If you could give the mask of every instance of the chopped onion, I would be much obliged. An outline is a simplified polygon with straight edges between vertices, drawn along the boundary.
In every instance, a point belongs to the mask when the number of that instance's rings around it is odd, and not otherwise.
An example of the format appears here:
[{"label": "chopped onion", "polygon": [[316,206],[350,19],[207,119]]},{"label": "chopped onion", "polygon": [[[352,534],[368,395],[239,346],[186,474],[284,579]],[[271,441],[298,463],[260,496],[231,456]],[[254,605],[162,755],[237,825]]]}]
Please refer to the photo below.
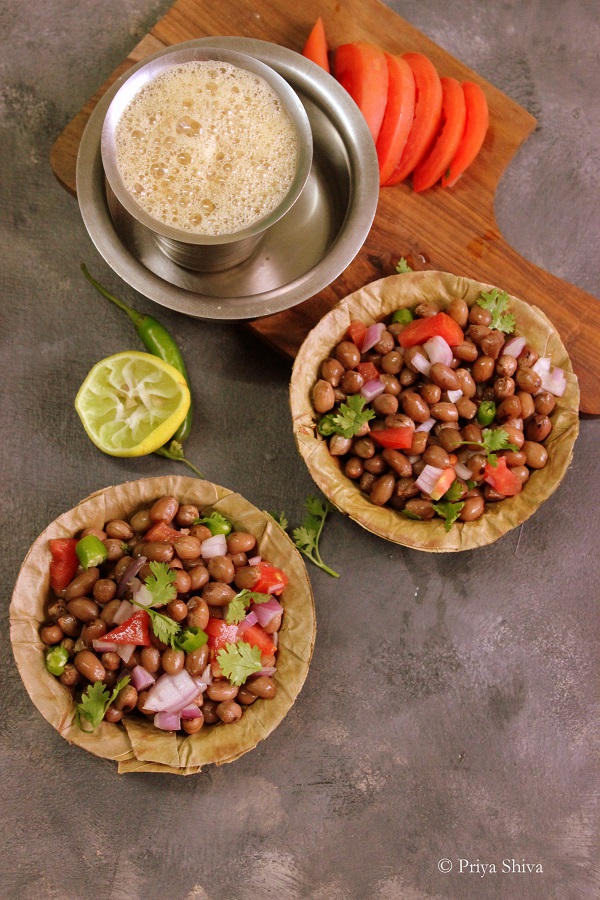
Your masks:
[{"label": "chopped onion", "polygon": [[113,617],[113,623],[116,625],[120,625],[132,616],[136,610],[135,606],[127,600],[122,600]]},{"label": "chopped onion", "polygon": [[447,394],[449,402],[454,403],[463,396],[462,390],[458,389],[456,390],[447,390]]},{"label": "chopped onion", "polygon": [[523,337],[514,337],[505,343],[501,350],[501,354],[511,356],[515,358],[519,357],[526,345],[526,339]]},{"label": "chopped onion", "polygon": [[258,672],[258,676],[264,676],[271,677],[276,674],[277,669],[273,666],[269,667],[265,667]]},{"label": "chopped onion", "polygon": [[192,702],[201,692],[186,669],[183,669],[175,675],[164,674],[158,678],[149,691],[145,706],[150,711],[163,711],[178,712]]},{"label": "chopped onion", "polygon": [[540,357],[531,368],[542,377],[545,374],[550,372],[551,366],[551,357]]},{"label": "chopped onion", "polygon": [[412,358],[411,363],[419,372],[427,377],[430,373],[431,367],[431,363],[427,360],[423,354],[417,352]]},{"label": "chopped onion", "polygon": [[131,671],[131,682],[138,692],[142,691],[150,687],[154,684],[156,680],[153,675],[148,672],[143,666],[137,664]]},{"label": "chopped onion", "polygon": [[133,593],[133,597],[137,603],[146,607],[152,606],[155,601],[155,598],[146,585],[139,582],[135,588]]},{"label": "chopped onion", "polygon": [[136,648],[136,644],[121,644],[117,646],[116,652],[127,666]]},{"label": "chopped onion", "polygon": [[532,367],[535,372],[539,374],[542,380],[542,389],[550,392],[555,396],[562,396],[565,391],[567,382],[564,370],[558,367],[554,367],[551,372],[551,359],[548,357],[541,357]]},{"label": "chopped onion", "polygon": [[102,638],[92,640],[94,650],[101,653],[108,652],[117,652],[118,645],[110,641],[103,640]]},{"label": "chopped onion", "polygon": [[425,342],[423,346],[431,363],[442,363],[445,365],[450,366],[453,360],[453,351],[447,342],[443,337],[436,335]]},{"label": "chopped onion", "polygon": [[262,561],[262,557],[259,555],[251,558],[247,560],[248,566],[252,566],[256,565]]},{"label": "chopped onion", "polygon": [[415,429],[415,431],[420,432],[429,432],[433,428],[437,421],[434,418],[430,417],[422,423],[418,425]]},{"label": "chopped onion", "polygon": [[443,474],[443,470],[437,467],[426,465],[415,482],[415,486],[418,490],[430,495],[442,474]]},{"label": "chopped onion", "polygon": [[245,631],[250,627],[258,623],[258,618],[255,612],[251,610],[246,616],[239,624],[237,634],[238,639],[240,639]]},{"label": "chopped onion", "polygon": [[218,556],[226,555],[227,551],[227,546],[225,534],[217,534],[203,541],[201,545],[201,554],[204,559],[209,559]]},{"label": "chopped onion", "polygon": [[147,560],[145,556],[140,556],[130,561],[117,584],[116,597],[121,598],[125,593],[132,581],[137,575]]},{"label": "chopped onion", "polygon": [[179,731],[181,727],[180,715],[166,711],[159,711],[154,717],[153,722],[155,727],[161,730],[170,731]]},{"label": "chopped onion", "polygon": [[202,715],[201,709],[194,705],[191,705],[180,711],[180,715],[181,719],[188,720],[198,718],[200,718]]},{"label": "chopped onion", "polygon": [[273,597],[272,599],[264,603],[253,605],[253,613],[257,618],[259,624],[263,627],[267,626],[276,616],[283,612],[283,608],[279,602]]},{"label": "chopped onion", "polygon": [[368,327],[361,348],[361,352],[364,353],[373,348],[381,339],[382,334],[385,330],[385,323],[377,323]]},{"label": "chopped onion", "polygon": [[458,462],[454,464],[454,469],[458,477],[466,481],[472,479],[472,472],[465,464]]},{"label": "chopped onion", "polygon": [[364,384],[360,390],[360,394],[369,402],[377,396],[385,391],[385,384],[378,378],[376,379],[372,379],[364,383]]}]

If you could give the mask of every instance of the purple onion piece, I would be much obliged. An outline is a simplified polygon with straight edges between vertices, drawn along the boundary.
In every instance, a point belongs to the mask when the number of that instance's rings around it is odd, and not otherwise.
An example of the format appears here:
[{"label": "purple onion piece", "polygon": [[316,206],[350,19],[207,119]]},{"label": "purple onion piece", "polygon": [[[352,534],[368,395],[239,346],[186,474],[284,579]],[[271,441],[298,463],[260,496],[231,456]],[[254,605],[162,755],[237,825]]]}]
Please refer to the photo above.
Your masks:
[{"label": "purple onion piece", "polygon": [[134,559],[129,563],[117,585],[116,596],[117,598],[121,598],[125,593],[130,583],[137,575],[147,560],[143,555]]}]

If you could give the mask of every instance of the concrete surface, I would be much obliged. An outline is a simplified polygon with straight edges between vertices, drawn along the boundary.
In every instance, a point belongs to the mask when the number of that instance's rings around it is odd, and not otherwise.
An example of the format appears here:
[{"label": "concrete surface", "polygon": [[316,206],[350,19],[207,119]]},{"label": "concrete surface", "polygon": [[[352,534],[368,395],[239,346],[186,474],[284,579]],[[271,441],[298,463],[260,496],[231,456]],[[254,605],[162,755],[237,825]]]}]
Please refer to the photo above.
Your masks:
[{"label": "concrete surface", "polygon": [[[299,523],[312,484],[294,449],[287,409],[288,362],[269,357],[261,343],[236,326],[202,324],[156,307],[120,283],[93,248],[73,200],[54,180],[48,161],[53,139],[168,6],[168,0],[5,1],[0,11],[1,297],[3,498],[1,506],[4,626],[1,633],[0,755],[2,776],[0,896],[9,900],[254,900],[265,897],[277,900],[468,900],[476,898],[583,900],[600,897],[600,676],[598,419],[583,421],[572,467],[559,490],[526,525],[485,550],[439,557],[393,547],[336,514],[326,526],[322,554],[342,575],[338,582],[310,567],[317,605],[318,640],[306,687],[290,714],[270,738],[236,763],[187,779],[160,776],[118,777],[112,764],[68,746],[31,705],[14,667],[7,630],[9,595],[28,546],[50,520],[96,488],[145,475],[184,471],[156,458],[120,461],[100,455],[85,437],[72,407],[75,390],[96,359],[136,343],[127,321],[87,290],[78,269],[82,259],[108,287],[139,308],[156,313],[180,340],[191,373],[198,414],[188,453],[211,479],[238,490],[263,509],[285,509],[292,524]],[[500,187],[497,210],[503,234],[527,258],[599,296],[599,248],[600,40],[598,5],[592,0],[478,2],[474,0],[393,0],[392,7],[539,117],[539,128],[518,153]]]}]

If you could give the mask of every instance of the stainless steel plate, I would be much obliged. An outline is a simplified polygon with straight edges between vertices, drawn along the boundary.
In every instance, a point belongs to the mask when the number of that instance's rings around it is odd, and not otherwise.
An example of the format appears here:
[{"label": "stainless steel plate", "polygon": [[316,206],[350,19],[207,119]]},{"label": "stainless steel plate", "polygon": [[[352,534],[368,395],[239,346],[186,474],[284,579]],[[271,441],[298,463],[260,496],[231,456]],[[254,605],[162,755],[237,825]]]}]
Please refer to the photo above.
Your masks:
[{"label": "stainless steel plate", "polygon": [[348,266],[363,245],[375,215],[379,190],[378,166],[373,141],[361,113],[344,89],[329,74],[294,51],[263,41],[234,37],[190,40],[180,47],[207,46],[244,52],[271,66],[296,90],[308,114],[313,134],[313,165],[303,194],[290,211],[268,231],[258,250],[250,259],[231,270],[218,273],[191,272],[176,265],[161,252],[152,233],[130,216],[106,189],[100,147],[102,124],[112,98],[131,70],[115,83],[98,103],[83,134],[77,161],[77,195],[84,223],[99,252],[118,275],[141,293],[161,305],[200,319],[246,320],[288,309],[324,289]]}]

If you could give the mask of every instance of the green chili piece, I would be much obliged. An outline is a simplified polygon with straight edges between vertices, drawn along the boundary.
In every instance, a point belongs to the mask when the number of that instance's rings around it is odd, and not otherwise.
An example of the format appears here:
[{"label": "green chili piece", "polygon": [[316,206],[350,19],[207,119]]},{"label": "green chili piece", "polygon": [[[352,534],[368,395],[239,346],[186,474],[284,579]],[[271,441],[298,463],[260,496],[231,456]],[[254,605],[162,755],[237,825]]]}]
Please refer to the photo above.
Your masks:
[{"label": "green chili piece", "polygon": [[414,318],[413,313],[408,308],[404,308],[395,311],[392,317],[392,323],[397,323],[405,325],[409,324]]},{"label": "green chili piece", "polygon": [[208,640],[208,635],[198,627],[192,626],[187,628],[184,632],[177,636],[176,641],[177,647],[187,653],[190,653],[200,648],[206,644]]},{"label": "green chili piece", "polygon": [[48,671],[55,676],[59,676],[63,673],[65,666],[69,659],[69,653],[65,647],[59,645],[51,648],[46,652],[45,664]]},{"label": "green chili piece", "polygon": [[488,400],[486,401],[482,401],[478,408],[477,415],[477,421],[482,425],[487,426],[494,422],[496,414],[496,405],[494,401]]},{"label": "green chili piece", "polygon": [[95,534],[89,534],[77,542],[75,549],[76,554],[82,567],[87,570],[88,568],[98,566],[107,559],[107,550],[103,542]]}]

